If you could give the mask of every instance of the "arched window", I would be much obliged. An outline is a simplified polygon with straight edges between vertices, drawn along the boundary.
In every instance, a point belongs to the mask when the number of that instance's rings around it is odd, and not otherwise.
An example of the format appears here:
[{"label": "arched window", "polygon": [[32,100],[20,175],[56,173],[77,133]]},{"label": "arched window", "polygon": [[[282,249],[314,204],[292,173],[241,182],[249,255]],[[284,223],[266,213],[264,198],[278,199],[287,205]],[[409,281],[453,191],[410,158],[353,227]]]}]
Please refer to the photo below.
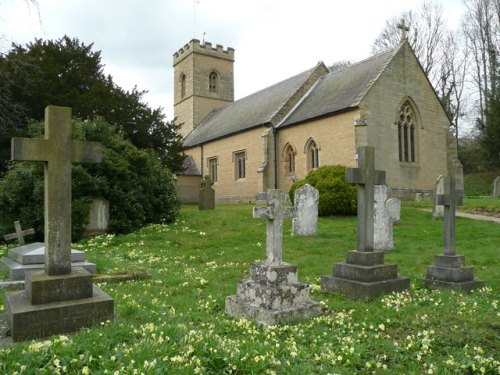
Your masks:
[{"label": "arched window", "polygon": [[319,148],[317,144],[314,140],[315,139],[310,138],[307,143],[305,149],[306,156],[307,162],[307,169],[309,170],[314,169],[319,167]]},{"label": "arched window", "polygon": [[399,157],[400,162],[417,163],[417,121],[416,116],[412,107],[408,101],[405,101],[400,107],[398,115],[398,135]]},{"label": "arched window", "polygon": [[211,92],[216,93],[218,89],[218,76],[216,72],[214,71],[212,71],[209,76],[209,92]]},{"label": "arched window", "polygon": [[283,155],[284,157],[284,161],[285,171],[287,174],[291,174],[295,172],[295,156],[296,152],[291,144],[287,144],[285,147]]},{"label": "arched window", "polygon": [[186,94],[186,76],[183,72],[180,77],[181,93],[181,98],[184,98]]}]

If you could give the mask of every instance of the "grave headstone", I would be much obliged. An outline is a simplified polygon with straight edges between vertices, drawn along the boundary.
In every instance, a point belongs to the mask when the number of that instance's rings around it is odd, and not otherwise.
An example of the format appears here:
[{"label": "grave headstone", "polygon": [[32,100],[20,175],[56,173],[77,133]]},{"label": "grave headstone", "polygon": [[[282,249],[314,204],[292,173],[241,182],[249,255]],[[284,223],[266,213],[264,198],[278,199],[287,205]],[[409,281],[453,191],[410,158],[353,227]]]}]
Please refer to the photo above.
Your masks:
[{"label": "grave headstone", "polygon": [[500,177],[498,177],[494,180],[493,185],[493,197],[500,197]]},{"label": "grave headstone", "polygon": [[296,190],[295,193],[294,200],[295,214],[292,221],[292,235],[307,236],[315,236],[317,232],[318,209],[319,197],[319,190],[308,184],[305,185]]},{"label": "grave headstone", "polygon": [[404,290],[409,288],[409,278],[398,276],[396,264],[384,264],[384,252],[374,250],[374,185],[385,185],[385,171],[375,171],[375,152],[373,146],[358,147],[358,168],[346,168],[346,182],[358,184],[357,203],[357,224],[358,228],[357,241],[357,250],[348,252],[346,263],[333,264],[333,276],[322,276],[321,289],[327,292],[339,292],[355,299],[368,300],[381,294]]},{"label": "grave headstone", "polygon": [[103,198],[96,198],[92,201],[89,216],[89,222],[86,226],[85,230],[86,234],[93,234],[106,233],[108,229],[109,225],[109,201]]},{"label": "grave headstone", "polygon": [[25,242],[24,237],[35,233],[34,229],[32,228],[26,230],[22,230],[21,225],[19,221],[15,221],[14,224],[15,229],[15,233],[9,234],[4,236],[4,239],[7,241],[15,239],[17,239],[19,245],[25,245]]},{"label": "grave headstone", "polygon": [[387,185],[375,185],[374,192],[374,250],[379,251],[391,251],[394,249],[393,238],[393,226],[395,222],[399,222],[400,218],[400,210],[401,204],[399,200],[395,198],[389,198],[390,190]]},{"label": "grave headstone", "polygon": [[444,176],[439,176],[436,180],[433,190],[433,210],[432,217],[435,218],[443,217],[444,215],[444,207],[441,203],[440,205],[437,200],[437,196],[442,195],[444,192]]},{"label": "grave headstone", "polygon": [[318,316],[321,312],[321,305],[309,298],[309,285],[298,282],[297,266],[282,262],[282,251],[283,219],[287,217],[293,217],[293,207],[284,207],[286,195],[280,190],[267,190],[267,207],[254,207],[253,214],[254,218],[267,220],[266,249],[266,261],[251,264],[250,278],[239,282],[236,295],[227,297],[225,305],[225,310],[228,315],[239,318],[244,318],[255,321],[265,326],[274,325],[278,323],[298,320]]},{"label": "grave headstone", "polygon": [[201,187],[199,193],[199,197],[198,206],[199,210],[206,210],[215,208],[215,191],[212,187],[212,181],[210,176],[205,176],[201,183]]},{"label": "grave headstone", "polygon": [[465,257],[462,255],[456,255],[455,242],[456,227],[455,222],[456,205],[455,178],[447,176],[443,178],[443,194],[439,194],[435,199],[444,206],[444,255],[436,255],[434,265],[428,267],[425,279],[426,286],[433,288],[446,288],[467,291],[484,286],[484,281],[475,279],[473,275],[473,267],[465,267]]},{"label": "grave headstone", "polygon": [[48,106],[45,111],[45,126],[44,139],[12,138],[12,160],[44,162],[45,218],[45,270],[27,271],[25,278],[25,290],[8,292],[6,296],[6,313],[10,334],[14,341],[43,337],[56,334],[69,332],[104,321],[113,320],[113,299],[92,283],[92,275],[81,267],[72,268],[71,259],[71,166],[73,162],[86,163],[100,162],[102,157],[102,144],[93,142],[73,141],[71,133],[71,108]]}]

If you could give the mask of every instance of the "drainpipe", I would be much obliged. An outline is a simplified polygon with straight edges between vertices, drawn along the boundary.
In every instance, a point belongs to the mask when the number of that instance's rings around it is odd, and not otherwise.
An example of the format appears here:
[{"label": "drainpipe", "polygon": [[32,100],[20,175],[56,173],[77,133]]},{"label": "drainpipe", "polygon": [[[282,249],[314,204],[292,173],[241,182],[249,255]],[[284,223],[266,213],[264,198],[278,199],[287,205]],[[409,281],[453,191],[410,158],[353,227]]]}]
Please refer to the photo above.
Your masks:
[{"label": "drainpipe", "polygon": [[200,147],[200,156],[201,160],[200,161],[201,177],[203,180],[204,176],[204,162],[203,164],[204,157],[204,153],[203,144],[201,144]]},{"label": "drainpipe", "polygon": [[278,129],[274,127],[273,128],[274,148],[274,179],[275,177],[274,188],[277,189],[278,187],[278,174],[277,155],[277,149],[278,133]]}]

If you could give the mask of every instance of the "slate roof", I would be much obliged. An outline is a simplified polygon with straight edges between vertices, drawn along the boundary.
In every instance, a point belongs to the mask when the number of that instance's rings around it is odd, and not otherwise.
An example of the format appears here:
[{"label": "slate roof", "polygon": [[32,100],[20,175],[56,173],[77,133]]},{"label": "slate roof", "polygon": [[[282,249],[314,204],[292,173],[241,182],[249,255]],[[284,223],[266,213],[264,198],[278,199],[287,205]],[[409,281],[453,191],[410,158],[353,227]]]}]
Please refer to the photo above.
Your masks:
[{"label": "slate roof", "polygon": [[320,117],[357,106],[400,48],[395,49],[375,55],[367,59],[326,75],[321,78],[317,83],[304,97],[283,121],[277,125],[278,128],[306,121],[315,118]]},{"label": "slate roof", "polygon": [[300,100],[280,124],[272,124],[273,116],[280,110],[287,101],[315,70],[321,62],[313,68],[248,96],[232,103],[226,107],[213,112],[196,128],[188,134],[184,140],[184,147],[191,147],[259,126],[270,125],[279,128],[334,113],[339,111],[357,106],[394,56],[399,50],[401,45],[392,50],[378,54],[340,70],[325,75],[318,80]]},{"label": "slate roof", "polygon": [[184,160],[183,165],[184,169],[183,172],[177,174],[179,175],[190,176],[201,176],[201,173],[196,165],[196,164],[192,156],[187,156]]}]

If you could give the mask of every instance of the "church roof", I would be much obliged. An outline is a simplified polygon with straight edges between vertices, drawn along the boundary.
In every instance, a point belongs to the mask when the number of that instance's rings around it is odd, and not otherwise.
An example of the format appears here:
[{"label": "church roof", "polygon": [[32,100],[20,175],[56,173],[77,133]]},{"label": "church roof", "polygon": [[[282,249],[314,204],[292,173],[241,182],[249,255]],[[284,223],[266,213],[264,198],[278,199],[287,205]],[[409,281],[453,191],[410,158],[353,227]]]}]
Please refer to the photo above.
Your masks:
[{"label": "church roof", "polygon": [[391,50],[375,55],[367,59],[330,73],[321,78],[309,91],[290,113],[277,127],[281,127],[306,121],[315,118],[320,117],[351,108],[356,107],[360,102],[391,60],[399,48],[396,48]]},{"label": "church roof", "polygon": [[184,146],[189,147],[255,127],[269,124],[275,115],[287,101],[306,80],[317,67],[313,68],[257,92],[234,102],[226,107],[216,110],[209,115],[201,124],[188,134],[184,140]]},{"label": "church roof", "polygon": [[197,127],[188,134],[183,142],[185,147],[191,147],[259,126],[267,125],[279,128],[324,116],[343,110],[356,107],[399,49],[397,46],[395,49],[381,53],[337,71],[326,74],[314,83],[305,94],[282,120],[278,124],[272,121],[275,116],[298,90],[317,69],[320,65],[324,67],[323,63],[318,63],[315,67],[234,102],[223,108],[214,111]]}]

